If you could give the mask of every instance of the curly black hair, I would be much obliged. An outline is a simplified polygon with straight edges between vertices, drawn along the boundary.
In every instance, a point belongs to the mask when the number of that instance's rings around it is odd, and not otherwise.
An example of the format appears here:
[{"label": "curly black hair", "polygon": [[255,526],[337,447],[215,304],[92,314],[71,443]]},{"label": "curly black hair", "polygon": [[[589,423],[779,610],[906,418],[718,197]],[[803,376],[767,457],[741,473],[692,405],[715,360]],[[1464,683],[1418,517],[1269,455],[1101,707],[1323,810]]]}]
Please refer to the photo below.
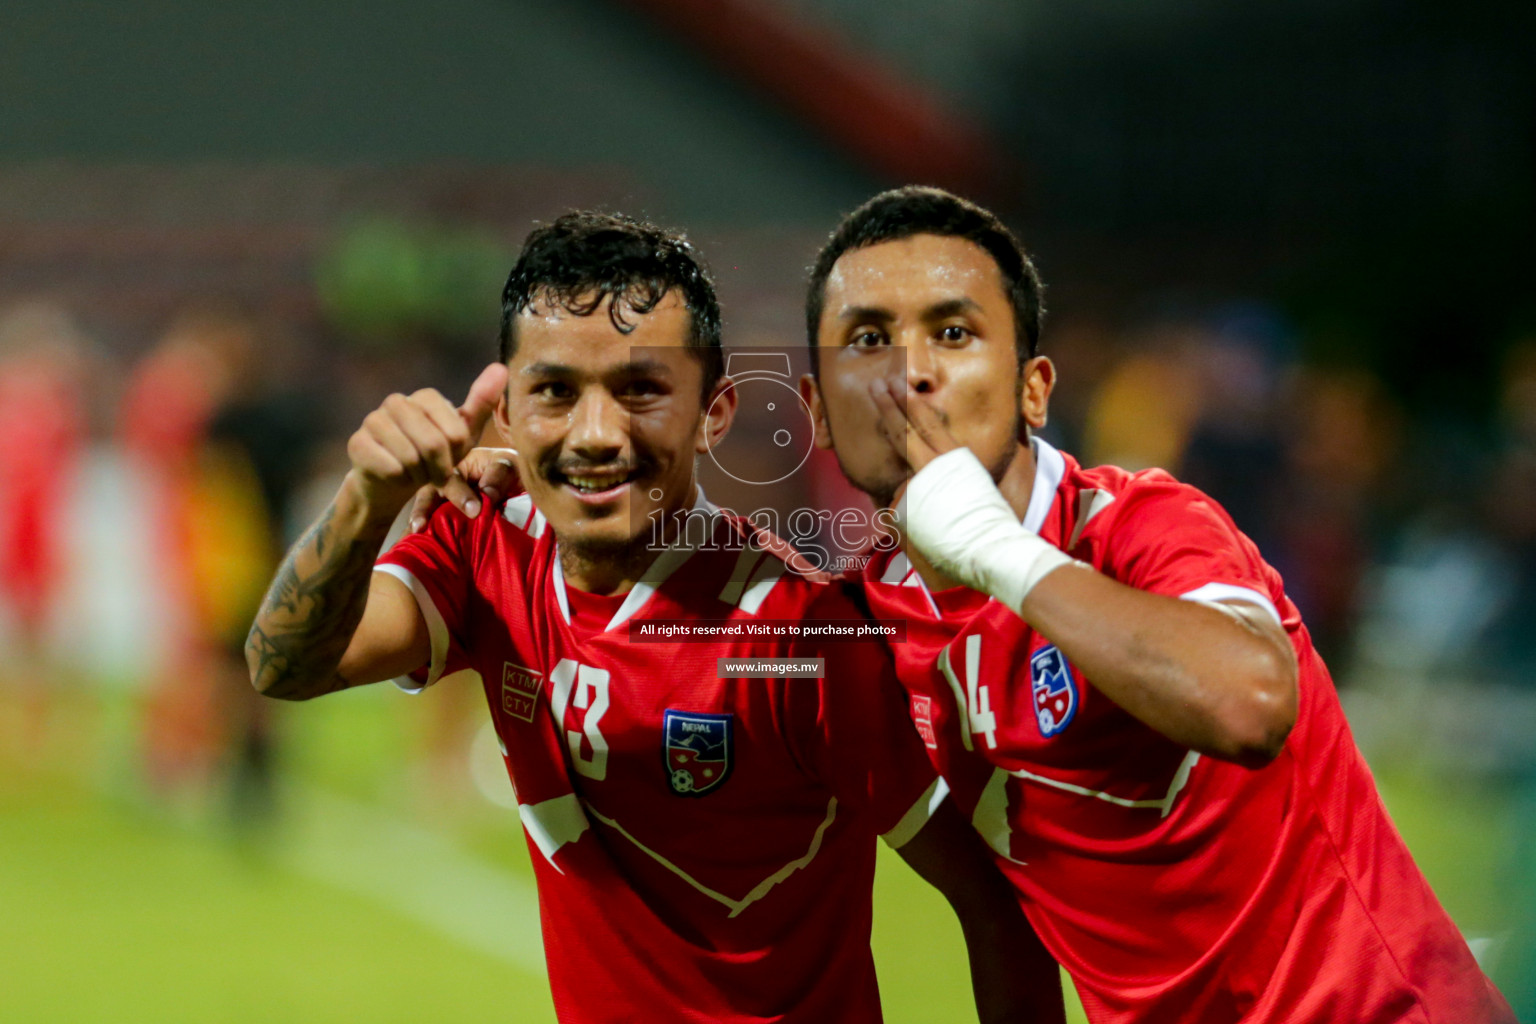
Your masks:
[{"label": "curly black hair", "polygon": [[516,318],[536,299],[549,301],[578,316],[590,315],[611,295],[609,316],[616,329],[627,335],[636,325],[625,319],[626,310],[643,317],[674,289],[679,292],[690,315],[691,331],[686,345],[703,367],[703,394],[706,399],[724,373],[719,305],[712,279],[696,249],[682,234],[622,215],[575,210],[531,231],[503,289],[499,355],[505,364],[517,351]]},{"label": "curly black hair", "polygon": [[924,234],[963,238],[976,244],[989,253],[998,266],[1013,309],[1016,334],[1016,347],[1020,364],[1038,354],[1043,286],[1035,267],[1012,232],[993,213],[972,202],[941,189],[924,186],[907,186],[880,193],[847,215],[825,243],[811,269],[806,302],[806,324],[813,367],[817,362],[818,328],[823,311],[826,281],[838,259],[847,251]]}]

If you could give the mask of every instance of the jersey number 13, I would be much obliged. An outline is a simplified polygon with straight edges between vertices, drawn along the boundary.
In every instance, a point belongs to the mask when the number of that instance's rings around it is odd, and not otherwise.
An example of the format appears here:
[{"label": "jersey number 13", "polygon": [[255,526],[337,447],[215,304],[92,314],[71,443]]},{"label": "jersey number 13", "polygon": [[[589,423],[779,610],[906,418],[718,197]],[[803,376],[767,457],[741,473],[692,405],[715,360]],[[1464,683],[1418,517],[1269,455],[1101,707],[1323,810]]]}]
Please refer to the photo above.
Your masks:
[{"label": "jersey number 13", "polygon": [[569,730],[565,733],[575,769],[579,774],[596,781],[605,779],[608,756],[608,744],[600,729],[600,722],[609,707],[609,671],[578,663],[571,659],[561,659],[551,673],[551,709],[558,726],[564,726],[567,707],[572,704],[583,712],[581,731]]}]

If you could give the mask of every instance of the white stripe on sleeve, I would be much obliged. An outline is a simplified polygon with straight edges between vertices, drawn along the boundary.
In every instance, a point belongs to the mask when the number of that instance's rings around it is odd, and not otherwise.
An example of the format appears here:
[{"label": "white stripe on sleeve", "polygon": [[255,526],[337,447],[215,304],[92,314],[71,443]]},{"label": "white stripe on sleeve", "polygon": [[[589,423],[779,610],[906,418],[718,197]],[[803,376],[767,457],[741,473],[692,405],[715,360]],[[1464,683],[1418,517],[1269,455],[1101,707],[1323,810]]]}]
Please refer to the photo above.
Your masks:
[{"label": "white stripe on sleeve", "polygon": [[1257,605],[1269,614],[1277,624],[1283,625],[1280,614],[1272,601],[1265,595],[1253,589],[1229,584],[1209,583],[1179,596],[1180,599],[1209,604],[1231,601],[1240,601]]},{"label": "white stripe on sleeve", "polygon": [[409,570],[397,565],[385,563],[374,566],[374,571],[393,576],[407,586],[415,598],[428,628],[430,645],[430,668],[425,684],[418,684],[408,677],[397,678],[394,683],[406,693],[417,693],[437,682],[445,667],[449,644],[449,634],[444,620],[427,590]]}]

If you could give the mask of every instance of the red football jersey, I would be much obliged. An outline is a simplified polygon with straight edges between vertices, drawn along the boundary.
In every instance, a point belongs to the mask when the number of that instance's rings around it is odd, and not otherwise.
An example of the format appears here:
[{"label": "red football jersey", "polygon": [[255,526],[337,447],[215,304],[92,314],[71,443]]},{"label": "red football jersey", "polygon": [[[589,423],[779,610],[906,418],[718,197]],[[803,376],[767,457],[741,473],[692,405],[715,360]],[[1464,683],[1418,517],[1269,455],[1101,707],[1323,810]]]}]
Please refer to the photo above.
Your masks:
[{"label": "red football jersey", "polygon": [[66,518],[59,511],[68,498],[61,481],[68,481],[83,449],[85,417],[76,382],[65,368],[45,355],[29,357],[22,353],[0,364],[0,433],[7,441],[0,449],[0,604],[8,604],[26,641],[40,641],[54,611],[65,553]]},{"label": "red football jersey", "polygon": [[[741,521],[721,517],[712,540],[720,545],[667,551],[628,595],[601,597],[565,586],[552,531],[525,493],[472,521],[444,505],[423,533],[403,539],[378,566],[411,586],[430,629],[432,660],[422,684],[467,667],[480,675],[514,786],[537,877],[546,956],[557,1013],[563,1021],[879,1021],[880,1010],[869,940],[876,835],[898,847],[917,832],[946,794],[906,713],[905,698],[884,645],[800,640],[631,641],[630,628],[650,619],[849,619],[863,617],[843,585],[807,580],[758,546],[743,547]],[[824,679],[718,678],[717,658],[825,657]]]},{"label": "red football jersey", "polygon": [[1037,438],[1037,471],[1024,525],[1101,573],[1140,590],[1195,601],[1245,600],[1273,615],[1290,637],[1299,662],[1299,717],[1278,759],[1256,771],[1180,748],[1095,691],[1055,646],[1000,603],[963,587],[931,595],[900,552],[878,557],[866,571],[866,591],[878,616],[908,619],[908,643],[894,649],[915,720],[957,801],[995,852],[1042,940],[1072,976],[1094,1024],[1317,1022],[1448,1024],[1514,1020],[1420,873],[1385,811],[1345,720],[1335,689],[1276,573],[1216,503],[1159,470],[1086,469]]}]

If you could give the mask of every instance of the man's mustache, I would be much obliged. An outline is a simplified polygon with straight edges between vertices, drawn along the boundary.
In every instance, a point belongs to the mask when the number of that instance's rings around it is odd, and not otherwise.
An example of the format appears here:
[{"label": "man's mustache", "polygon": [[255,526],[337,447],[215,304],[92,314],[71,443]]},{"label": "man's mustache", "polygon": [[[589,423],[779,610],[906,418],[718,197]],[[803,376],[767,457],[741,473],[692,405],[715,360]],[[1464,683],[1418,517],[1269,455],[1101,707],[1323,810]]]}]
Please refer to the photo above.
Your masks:
[{"label": "man's mustache", "polygon": [[536,464],[538,474],[551,483],[558,484],[572,476],[621,474],[636,477],[649,475],[657,466],[656,459],[644,456],[628,459],[597,462],[576,458],[563,457],[557,448],[540,456]]}]

